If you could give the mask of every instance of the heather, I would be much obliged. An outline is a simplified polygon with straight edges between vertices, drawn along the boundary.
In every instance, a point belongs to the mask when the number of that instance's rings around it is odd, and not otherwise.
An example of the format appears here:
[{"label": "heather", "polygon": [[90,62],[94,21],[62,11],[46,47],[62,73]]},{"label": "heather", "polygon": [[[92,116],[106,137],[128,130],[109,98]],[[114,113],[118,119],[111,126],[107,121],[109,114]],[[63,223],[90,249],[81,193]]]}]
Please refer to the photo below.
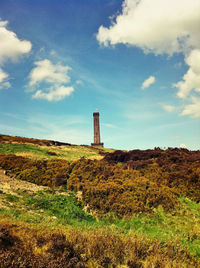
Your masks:
[{"label": "heather", "polygon": [[[74,161],[70,158],[61,158],[62,146],[56,149],[57,156],[46,152],[54,152],[55,148],[51,146],[43,154],[49,155],[48,157],[36,158],[25,155],[18,155],[17,150],[33,152],[32,146],[37,146],[37,150],[44,150],[43,146],[31,144],[16,143],[4,143],[3,151],[0,155],[1,178],[0,201],[0,239],[1,247],[0,254],[2,267],[168,267],[199,267],[200,220],[200,208],[199,204],[200,188],[200,151],[190,151],[185,149],[171,148],[164,150],[157,148],[152,150],[114,151],[99,151],[99,149],[87,148],[101,155],[101,160],[80,157]],[[71,146],[73,153],[75,148]],[[70,145],[66,145],[68,150]]]},{"label": "heather", "polygon": [[162,207],[165,211],[171,211],[181,206],[179,199],[180,196],[187,197],[196,202],[200,202],[200,152],[196,151],[192,152],[187,150],[179,149],[170,149],[166,150],[154,149],[156,150],[121,152],[107,153],[103,160],[93,160],[82,158],[78,161],[70,162],[63,159],[39,160],[34,160],[20,156],[0,154],[0,166],[18,179],[24,180],[38,184],[53,187],[59,187],[80,193],[80,201],[82,206],[87,206],[89,210],[93,211],[98,214],[104,214],[113,213],[120,217],[133,215],[142,212],[149,213],[153,212],[154,208]]}]

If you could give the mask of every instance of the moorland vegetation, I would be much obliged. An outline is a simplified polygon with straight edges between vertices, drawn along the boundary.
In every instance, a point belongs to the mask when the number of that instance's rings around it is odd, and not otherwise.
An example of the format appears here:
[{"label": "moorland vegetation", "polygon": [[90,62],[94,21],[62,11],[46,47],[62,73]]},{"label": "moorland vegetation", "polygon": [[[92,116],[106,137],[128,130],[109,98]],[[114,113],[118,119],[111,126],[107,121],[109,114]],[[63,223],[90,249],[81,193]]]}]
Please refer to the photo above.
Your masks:
[{"label": "moorland vegetation", "polygon": [[[100,155],[101,159],[90,159],[88,155],[83,155],[75,160],[60,157],[46,153],[52,151],[51,147],[43,153],[49,155],[42,158],[20,156],[15,153],[9,154],[12,150],[2,146],[0,150],[0,167],[5,170],[8,175],[29,182],[50,187],[51,192],[37,194],[32,196],[18,193],[14,197],[2,194],[2,199],[7,200],[10,206],[1,209],[1,222],[0,241],[4,246],[4,250],[0,253],[4,261],[4,267],[9,267],[9,262],[12,258],[17,267],[17,260],[22,263],[22,268],[32,261],[32,267],[59,267],[168,267],[196,267],[200,266],[200,162],[200,151],[190,151],[186,149],[170,148],[163,150],[156,148],[152,150],[110,151],[110,152],[89,148],[90,152]],[[4,142],[5,138],[1,145],[15,147],[16,143]],[[30,246],[26,241],[25,236],[29,236]],[[69,194],[64,197],[61,193]],[[23,143],[25,147],[30,145]],[[42,229],[38,230],[40,224]],[[23,259],[22,255],[28,257]],[[21,211],[20,206],[24,207]],[[35,213],[31,214],[32,209]],[[57,255],[53,254],[57,251]]]}]

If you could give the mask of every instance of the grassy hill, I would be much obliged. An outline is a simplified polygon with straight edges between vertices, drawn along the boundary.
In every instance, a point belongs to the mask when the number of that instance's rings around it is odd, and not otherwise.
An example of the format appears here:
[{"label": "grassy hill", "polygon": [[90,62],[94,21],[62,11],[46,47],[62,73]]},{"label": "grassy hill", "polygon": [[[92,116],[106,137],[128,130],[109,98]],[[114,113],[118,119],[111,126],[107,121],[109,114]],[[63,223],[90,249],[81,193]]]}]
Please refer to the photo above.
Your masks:
[{"label": "grassy hill", "polygon": [[166,150],[158,149],[141,151],[135,150],[127,152],[104,149],[99,149],[88,146],[79,146],[50,141],[0,135],[0,191],[0,267],[200,267],[200,151],[191,151],[184,149],[170,148]]},{"label": "grassy hill", "polygon": [[113,149],[97,148],[85,145],[80,146],[62,142],[34,139],[20,137],[16,137],[5,135],[0,135],[0,153],[7,154],[13,154],[17,156],[21,156],[26,157],[37,160],[60,159],[65,159],[69,161],[72,161],[80,159],[82,157],[93,159],[102,159],[104,154],[108,152],[113,152]]}]

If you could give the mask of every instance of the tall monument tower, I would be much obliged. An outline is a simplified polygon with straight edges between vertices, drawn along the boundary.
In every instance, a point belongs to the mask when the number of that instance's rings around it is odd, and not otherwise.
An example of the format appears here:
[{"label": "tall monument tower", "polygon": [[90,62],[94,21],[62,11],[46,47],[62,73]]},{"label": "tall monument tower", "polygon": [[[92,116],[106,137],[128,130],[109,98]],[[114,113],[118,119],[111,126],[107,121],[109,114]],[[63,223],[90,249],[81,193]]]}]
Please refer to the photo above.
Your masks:
[{"label": "tall monument tower", "polygon": [[95,112],[93,113],[94,129],[94,143],[91,143],[92,146],[99,147],[103,147],[104,145],[104,144],[100,142],[100,132],[99,117],[99,112]]}]

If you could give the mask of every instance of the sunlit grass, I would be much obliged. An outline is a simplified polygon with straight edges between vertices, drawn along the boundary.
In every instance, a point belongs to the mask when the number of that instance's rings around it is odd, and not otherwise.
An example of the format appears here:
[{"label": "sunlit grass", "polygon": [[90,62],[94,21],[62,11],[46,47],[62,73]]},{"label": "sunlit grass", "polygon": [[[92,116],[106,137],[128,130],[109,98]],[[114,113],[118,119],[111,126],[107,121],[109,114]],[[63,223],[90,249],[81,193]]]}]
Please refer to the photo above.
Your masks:
[{"label": "sunlit grass", "polygon": [[81,230],[94,229],[100,229],[105,228],[129,235],[136,233],[139,235],[144,235],[154,240],[158,240],[162,242],[177,241],[185,248],[197,257],[200,257],[200,205],[185,198],[179,198],[182,204],[182,208],[172,213],[166,212],[161,208],[154,209],[154,214],[139,214],[134,216],[130,219],[120,219],[112,215],[105,217],[94,218],[90,213],[85,212],[81,206],[76,201],[73,194],[67,194],[66,192],[56,193],[49,191],[43,191],[36,194],[20,193],[17,196],[5,194],[1,194],[1,200],[7,204],[7,208],[0,208],[0,218],[4,218],[6,217],[28,223],[34,225],[39,225],[49,227],[56,227],[60,226],[64,228],[68,226],[72,226],[72,228],[81,228]]},{"label": "sunlit grass", "polygon": [[5,144],[0,144],[0,153],[8,154],[12,154],[29,153],[39,158],[46,154],[46,152],[49,150],[45,149],[44,149],[38,146],[27,144],[15,144],[7,143]]},{"label": "sunlit grass", "polygon": [[64,226],[68,225],[72,225],[77,228],[78,226],[83,228],[89,226],[93,226],[97,224],[97,220],[88,213],[84,212],[84,211],[76,202],[73,194],[65,195],[67,194],[56,194],[49,191],[45,191],[34,194],[21,193],[19,198],[19,196],[8,194],[2,194],[1,198],[7,206],[7,208],[3,207],[0,211],[0,215],[8,216],[12,218],[24,221],[24,222],[49,225],[48,224],[56,226],[60,224]]},{"label": "sunlit grass", "polygon": [[164,242],[169,241],[178,241],[184,246],[190,250],[195,256],[200,257],[200,205],[186,198],[181,197],[180,200],[182,204],[182,208],[172,213],[166,212],[161,208],[154,209],[154,215],[148,215],[142,214],[133,216],[130,220],[125,219],[119,220],[114,220],[113,223],[118,230],[122,230],[128,233],[133,232],[140,234],[144,234],[155,239],[157,239]]},{"label": "sunlit grass", "polygon": [[100,160],[104,157],[99,153],[102,152],[111,152],[115,150],[111,149],[97,149],[92,147],[86,146],[58,146],[60,147],[52,146],[49,147],[45,146],[34,145],[28,144],[7,143],[5,144],[0,144],[0,153],[7,154],[14,154],[20,156],[27,157],[36,160],[41,160],[56,159],[54,158],[61,159],[65,159],[69,161],[74,161],[83,157],[85,158],[96,159]]}]

